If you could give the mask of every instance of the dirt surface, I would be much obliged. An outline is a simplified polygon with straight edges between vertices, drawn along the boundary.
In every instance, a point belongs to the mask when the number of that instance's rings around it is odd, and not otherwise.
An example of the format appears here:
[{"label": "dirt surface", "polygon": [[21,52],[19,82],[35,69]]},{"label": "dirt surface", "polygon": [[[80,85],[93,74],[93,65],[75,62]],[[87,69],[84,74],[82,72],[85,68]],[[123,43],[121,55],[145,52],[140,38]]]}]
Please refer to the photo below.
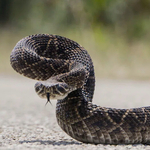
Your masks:
[{"label": "dirt surface", "polygon": [[[139,149],[140,150],[145,149],[150,150],[150,146],[141,144],[137,145],[101,145],[103,144],[96,145],[88,144],[84,144],[73,139],[66,134],[60,128],[57,123],[55,115],[55,109],[56,101],[52,101],[52,105],[48,104],[45,107],[46,100],[39,98],[36,94],[34,90],[34,85],[36,81],[25,78],[19,75],[14,77],[2,76],[1,74],[0,79],[0,150],[13,150],[28,149],[32,150],[59,149],[72,149],[70,150],[76,149],[97,150],[95,149],[102,150],[109,149],[113,150],[130,149],[135,150]],[[94,98],[93,103],[103,106],[121,108],[128,108],[135,107],[146,106],[150,105],[150,81],[145,81],[113,80],[101,80],[96,81],[96,89]]]}]

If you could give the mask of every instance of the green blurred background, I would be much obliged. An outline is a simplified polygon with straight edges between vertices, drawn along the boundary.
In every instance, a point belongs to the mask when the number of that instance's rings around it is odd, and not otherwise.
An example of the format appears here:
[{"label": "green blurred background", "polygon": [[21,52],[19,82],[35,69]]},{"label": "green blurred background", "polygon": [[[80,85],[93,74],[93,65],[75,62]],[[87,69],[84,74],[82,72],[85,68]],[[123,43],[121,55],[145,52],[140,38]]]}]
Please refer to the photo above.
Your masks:
[{"label": "green blurred background", "polygon": [[149,43],[150,35],[150,0],[24,0],[26,1],[18,0],[0,0],[0,75],[14,75],[15,73],[10,65],[9,59],[11,51],[19,39],[32,34],[41,33],[56,34],[64,36],[76,41],[87,49],[93,60],[95,68],[96,77],[103,78],[136,79],[150,79],[150,41]]}]

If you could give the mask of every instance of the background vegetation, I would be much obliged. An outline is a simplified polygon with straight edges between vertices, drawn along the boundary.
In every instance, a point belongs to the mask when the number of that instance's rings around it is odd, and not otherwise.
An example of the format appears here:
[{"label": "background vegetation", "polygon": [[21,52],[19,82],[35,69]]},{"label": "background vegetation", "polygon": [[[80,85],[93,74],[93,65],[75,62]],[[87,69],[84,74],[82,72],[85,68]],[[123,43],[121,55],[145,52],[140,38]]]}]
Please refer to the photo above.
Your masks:
[{"label": "background vegetation", "polygon": [[149,79],[150,75],[150,41],[149,43],[150,35],[150,0],[76,0],[27,0],[23,1],[19,0],[0,0],[0,74],[12,74],[16,73],[12,69],[9,63],[9,58],[11,51],[17,42],[17,41],[26,36],[31,34],[42,33],[56,34],[68,37],[76,41],[87,49],[93,59],[97,77],[106,78],[120,78]]}]

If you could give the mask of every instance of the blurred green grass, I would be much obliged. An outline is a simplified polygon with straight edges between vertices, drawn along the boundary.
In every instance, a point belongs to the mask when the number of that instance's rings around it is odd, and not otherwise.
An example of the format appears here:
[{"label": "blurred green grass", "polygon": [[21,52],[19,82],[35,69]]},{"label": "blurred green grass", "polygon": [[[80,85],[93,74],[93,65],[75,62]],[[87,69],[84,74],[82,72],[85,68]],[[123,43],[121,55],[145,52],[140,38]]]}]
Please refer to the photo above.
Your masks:
[{"label": "blurred green grass", "polygon": [[150,52],[149,48],[150,46],[148,39],[137,40],[133,42],[128,41],[125,37],[119,34],[115,33],[107,28],[98,26],[93,28],[76,28],[70,29],[63,31],[52,30],[51,32],[47,30],[40,30],[40,32],[30,31],[15,31],[7,29],[0,31],[1,34],[0,39],[0,74],[5,74],[14,75],[15,73],[10,65],[10,55],[11,51],[17,42],[22,38],[31,34],[41,33],[56,34],[67,37],[79,43],[88,51],[92,58],[95,68],[96,77],[103,78],[109,78],[132,79],[149,79],[150,75],[150,58],[149,60]]}]

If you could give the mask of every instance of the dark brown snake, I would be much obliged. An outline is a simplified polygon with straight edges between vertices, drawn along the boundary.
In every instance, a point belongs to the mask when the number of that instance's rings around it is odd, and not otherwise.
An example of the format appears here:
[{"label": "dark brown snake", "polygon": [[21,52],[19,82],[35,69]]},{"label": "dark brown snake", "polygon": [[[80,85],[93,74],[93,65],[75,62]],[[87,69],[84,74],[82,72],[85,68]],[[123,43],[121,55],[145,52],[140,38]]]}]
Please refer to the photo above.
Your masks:
[{"label": "dark brown snake", "polygon": [[95,81],[93,64],[91,59],[89,55],[85,49],[77,43],[67,38],[56,35],[39,34],[37,35],[32,35],[24,38],[17,43],[12,52],[10,58],[11,64],[14,69],[21,74],[27,77],[34,79],[39,80],[39,82],[35,84],[35,89],[38,95],[44,98],[57,99],[56,115],[58,123],[63,130],[69,135],[75,139],[79,141],[87,143],[104,144],[133,144],[137,143],[150,144],[150,107],[146,107],[129,109],[120,109],[101,107],[93,104],[92,101],[94,91]]}]

